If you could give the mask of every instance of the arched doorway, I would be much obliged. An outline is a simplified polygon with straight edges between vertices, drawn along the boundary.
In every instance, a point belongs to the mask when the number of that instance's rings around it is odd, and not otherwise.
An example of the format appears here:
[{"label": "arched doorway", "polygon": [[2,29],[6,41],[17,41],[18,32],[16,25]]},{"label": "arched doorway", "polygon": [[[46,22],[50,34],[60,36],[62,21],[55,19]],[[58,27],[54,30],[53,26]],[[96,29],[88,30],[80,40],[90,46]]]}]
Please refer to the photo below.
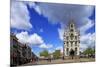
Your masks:
[{"label": "arched doorway", "polygon": [[72,58],[72,60],[75,55],[75,52],[72,48],[70,51],[70,55]]}]

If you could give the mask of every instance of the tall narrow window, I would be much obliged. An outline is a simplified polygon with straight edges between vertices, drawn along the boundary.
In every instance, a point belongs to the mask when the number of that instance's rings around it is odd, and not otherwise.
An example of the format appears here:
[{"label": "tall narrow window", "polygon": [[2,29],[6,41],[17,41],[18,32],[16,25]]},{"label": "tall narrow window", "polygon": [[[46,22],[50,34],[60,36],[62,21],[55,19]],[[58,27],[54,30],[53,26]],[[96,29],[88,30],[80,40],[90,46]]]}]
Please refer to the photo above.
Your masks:
[{"label": "tall narrow window", "polygon": [[68,41],[68,36],[66,38]]},{"label": "tall narrow window", "polygon": [[77,55],[77,46],[75,49],[75,55]]},{"label": "tall narrow window", "polygon": [[67,55],[69,55],[69,48],[65,49],[67,50],[66,53],[67,51]]},{"label": "tall narrow window", "polygon": [[65,41],[64,44],[66,44]]},{"label": "tall narrow window", "polygon": [[69,47],[69,42],[67,42],[67,47]]},{"label": "tall narrow window", "polygon": [[77,46],[77,41],[75,41],[75,46]]},{"label": "tall narrow window", "polygon": [[75,36],[75,40],[77,40],[77,36]]}]

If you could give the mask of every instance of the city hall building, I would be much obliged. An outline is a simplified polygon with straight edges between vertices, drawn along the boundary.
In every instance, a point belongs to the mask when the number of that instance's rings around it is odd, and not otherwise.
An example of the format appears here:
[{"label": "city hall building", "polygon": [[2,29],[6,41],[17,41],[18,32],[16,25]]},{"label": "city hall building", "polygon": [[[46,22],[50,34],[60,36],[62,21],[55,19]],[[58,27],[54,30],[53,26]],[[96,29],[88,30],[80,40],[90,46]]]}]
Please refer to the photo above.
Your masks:
[{"label": "city hall building", "polygon": [[64,41],[63,50],[64,54],[63,52],[64,56],[64,57],[68,57],[69,55],[69,58],[72,52],[73,52],[74,57],[75,56],[79,56],[80,49],[79,51],[80,47],[80,33],[77,28],[76,29],[75,22],[72,20],[70,20],[68,26],[67,24],[67,29],[66,27],[64,33],[63,37]]}]

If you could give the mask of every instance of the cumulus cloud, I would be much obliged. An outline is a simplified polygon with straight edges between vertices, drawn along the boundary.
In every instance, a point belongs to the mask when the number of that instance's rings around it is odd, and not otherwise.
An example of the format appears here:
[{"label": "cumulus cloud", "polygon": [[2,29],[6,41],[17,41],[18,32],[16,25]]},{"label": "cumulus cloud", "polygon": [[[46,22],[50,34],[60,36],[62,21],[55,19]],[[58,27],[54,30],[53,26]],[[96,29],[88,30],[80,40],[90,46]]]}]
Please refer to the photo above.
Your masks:
[{"label": "cumulus cloud", "polygon": [[26,32],[23,32],[16,34],[16,36],[19,40],[19,42],[26,44],[24,43],[34,45],[39,45],[45,42],[43,41],[42,37],[35,33],[30,35],[29,36],[28,32],[24,31]]},{"label": "cumulus cloud", "polygon": [[89,34],[82,35],[80,38],[80,49],[83,50],[89,47],[94,47],[95,45],[95,33],[87,33]]},{"label": "cumulus cloud", "polygon": [[80,43],[80,51],[84,52],[83,51],[88,47],[86,44],[82,43]]},{"label": "cumulus cloud", "polygon": [[58,28],[58,32],[60,40],[63,40],[64,29],[60,28]]},{"label": "cumulus cloud", "polygon": [[18,41],[24,44],[34,45],[38,45],[39,48],[44,48],[49,49],[47,48],[52,48],[54,46],[51,44],[46,44],[43,39],[42,37],[35,33],[34,33],[30,35],[29,36],[28,32],[25,31],[25,32],[22,31],[21,33],[17,33],[16,36],[18,39]]},{"label": "cumulus cloud", "polygon": [[28,10],[26,4],[23,2],[15,1],[11,1],[11,28],[22,29],[27,30],[32,28],[32,24],[30,22],[30,18]]},{"label": "cumulus cloud", "polygon": [[95,23],[91,20],[88,19],[87,23],[81,27],[77,29],[80,30],[80,34],[82,35],[89,29],[95,25]]},{"label": "cumulus cloud", "polygon": [[39,44],[43,43],[43,41],[42,37],[35,33],[34,34],[30,36],[29,41],[30,45],[31,43],[34,44]]},{"label": "cumulus cloud", "polygon": [[41,11],[39,6],[37,6],[35,2],[25,2],[26,4],[30,6],[30,8],[34,8],[34,9],[37,13],[41,15]]},{"label": "cumulus cloud", "polygon": [[94,7],[89,5],[74,5],[70,4],[72,5],[68,4],[60,4],[54,3],[56,4],[52,3],[37,3],[37,6],[39,6],[39,10],[41,11],[41,14],[48,18],[49,21],[52,21],[52,23],[60,22],[64,23],[68,23],[69,19],[73,19],[77,22],[74,22],[80,25],[83,25],[84,24],[88,21],[88,17],[91,16],[91,15],[93,11]]},{"label": "cumulus cloud", "polygon": [[42,44],[38,47],[43,48],[52,48],[54,46],[50,44],[46,44],[44,43]]}]

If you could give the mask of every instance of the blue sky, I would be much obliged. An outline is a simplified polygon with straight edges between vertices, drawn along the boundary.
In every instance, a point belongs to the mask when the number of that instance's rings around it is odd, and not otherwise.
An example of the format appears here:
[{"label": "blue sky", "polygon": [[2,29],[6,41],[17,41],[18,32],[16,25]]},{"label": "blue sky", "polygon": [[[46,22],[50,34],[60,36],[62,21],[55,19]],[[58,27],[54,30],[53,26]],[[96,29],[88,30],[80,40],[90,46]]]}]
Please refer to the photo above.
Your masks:
[{"label": "blue sky", "polygon": [[[63,4],[45,3],[27,2],[20,2],[12,1],[11,4],[11,32],[14,32],[16,36],[19,40],[22,43],[26,43],[31,47],[33,52],[37,55],[39,55],[39,51],[40,52],[45,49],[52,53],[54,50],[59,49],[63,52],[63,37],[64,27],[67,25],[70,18],[70,17],[74,19],[75,20],[75,24],[77,24],[77,28],[80,30],[81,34],[81,38],[80,49],[83,50],[87,48],[89,46],[94,46],[95,44],[95,7],[92,5],[79,5]],[[88,39],[88,43],[87,41]]]}]

